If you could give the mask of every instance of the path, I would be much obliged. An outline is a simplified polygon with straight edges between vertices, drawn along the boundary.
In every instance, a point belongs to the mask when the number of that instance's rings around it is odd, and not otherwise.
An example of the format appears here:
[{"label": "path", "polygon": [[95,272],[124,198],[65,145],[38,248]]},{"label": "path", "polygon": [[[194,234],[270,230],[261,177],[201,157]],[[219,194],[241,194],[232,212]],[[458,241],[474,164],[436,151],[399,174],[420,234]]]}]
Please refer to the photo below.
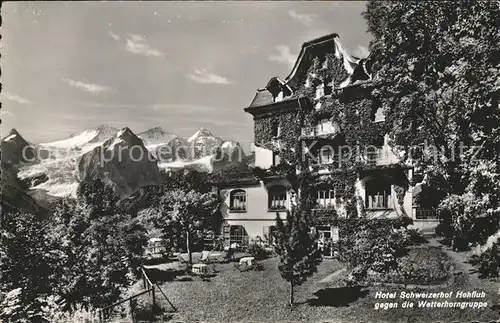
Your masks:
[{"label": "path", "polygon": [[328,283],[332,281],[337,277],[346,271],[346,268],[342,268],[327,276],[320,281],[318,282],[321,283]]},{"label": "path", "polygon": [[434,237],[428,239],[430,247],[431,246],[439,247],[453,262],[455,266],[455,272],[462,272],[467,275],[469,282],[473,285],[482,285],[481,280],[478,275],[475,269],[467,260],[464,256],[456,252],[449,248],[444,246]]}]

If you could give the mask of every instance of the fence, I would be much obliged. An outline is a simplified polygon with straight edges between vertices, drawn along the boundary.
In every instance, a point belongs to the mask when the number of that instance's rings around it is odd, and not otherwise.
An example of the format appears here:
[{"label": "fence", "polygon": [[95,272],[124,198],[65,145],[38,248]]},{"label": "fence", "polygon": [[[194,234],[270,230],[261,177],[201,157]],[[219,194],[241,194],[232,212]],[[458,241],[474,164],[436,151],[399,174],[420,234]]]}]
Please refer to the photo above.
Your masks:
[{"label": "fence", "polygon": [[123,304],[129,302],[130,307],[130,311],[131,323],[135,322],[134,319],[134,301],[139,297],[145,294],[149,294],[151,298],[152,312],[154,312],[157,305],[157,301],[155,292],[159,291],[172,308],[174,312],[177,311],[176,307],[174,306],[163,291],[158,284],[153,283],[146,273],[144,268],[141,268],[141,273],[143,284],[144,291],[143,291],[111,305],[98,309],[99,322],[104,323],[109,319],[112,314],[114,309]]}]

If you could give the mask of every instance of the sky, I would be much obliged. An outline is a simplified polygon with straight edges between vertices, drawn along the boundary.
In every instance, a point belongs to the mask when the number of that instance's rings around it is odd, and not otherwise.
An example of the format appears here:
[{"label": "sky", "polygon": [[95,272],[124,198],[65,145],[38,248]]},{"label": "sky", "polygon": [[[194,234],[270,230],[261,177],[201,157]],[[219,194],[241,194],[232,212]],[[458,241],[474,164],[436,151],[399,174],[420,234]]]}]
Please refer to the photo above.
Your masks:
[{"label": "sky", "polygon": [[338,33],[342,41],[355,54],[364,58],[368,53],[367,47],[371,38],[361,14],[367,5],[363,2],[245,2],[152,2],[7,2],[2,5],[2,89],[1,98],[2,138],[11,128],[15,128],[30,142],[46,142],[65,138],[74,133],[103,124],[121,128],[127,126],[137,133],[156,126],[182,136],[190,136],[202,126],[225,140],[237,140],[246,149],[253,140],[253,117],[242,110],[250,104],[257,89],[265,86],[273,76],[284,78],[290,73],[303,42],[331,33]]}]

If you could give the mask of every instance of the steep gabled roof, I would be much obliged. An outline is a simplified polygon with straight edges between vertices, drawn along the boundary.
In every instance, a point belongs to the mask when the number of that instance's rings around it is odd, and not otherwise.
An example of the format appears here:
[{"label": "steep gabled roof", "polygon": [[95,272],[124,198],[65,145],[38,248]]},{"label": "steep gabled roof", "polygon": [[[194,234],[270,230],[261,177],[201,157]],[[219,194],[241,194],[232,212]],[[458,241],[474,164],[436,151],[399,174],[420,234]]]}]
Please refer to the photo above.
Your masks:
[{"label": "steep gabled roof", "polygon": [[360,59],[349,52],[341,41],[339,35],[333,32],[332,34],[326,35],[307,42],[303,43],[301,50],[290,74],[285,79],[285,83],[294,88],[294,80],[300,67],[311,62],[306,62],[312,59],[314,55],[310,55],[311,51],[319,46],[332,46],[332,49],[339,58],[342,57],[344,62],[344,66],[350,75],[359,63]]},{"label": "steep gabled roof", "polygon": [[253,99],[249,106],[250,108],[255,107],[262,106],[270,104],[274,102],[272,93],[270,93],[267,89],[263,88],[264,89],[259,89],[257,90]]},{"label": "steep gabled roof", "polygon": [[371,78],[371,68],[370,55],[366,58],[361,59],[351,54],[342,43],[338,34],[332,33],[303,43],[301,50],[291,72],[283,81],[277,77],[271,78],[266,87],[262,89],[258,89],[251,103],[245,110],[248,112],[248,109],[270,105],[274,103],[273,93],[268,89],[273,82],[278,82],[290,90],[290,92],[297,88],[298,84],[297,72],[300,70],[305,71],[311,63],[315,56],[312,52],[318,48],[324,47],[334,53],[339,58],[343,59],[343,65],[349,76],[340,86],[343,87],[366,82]]}]

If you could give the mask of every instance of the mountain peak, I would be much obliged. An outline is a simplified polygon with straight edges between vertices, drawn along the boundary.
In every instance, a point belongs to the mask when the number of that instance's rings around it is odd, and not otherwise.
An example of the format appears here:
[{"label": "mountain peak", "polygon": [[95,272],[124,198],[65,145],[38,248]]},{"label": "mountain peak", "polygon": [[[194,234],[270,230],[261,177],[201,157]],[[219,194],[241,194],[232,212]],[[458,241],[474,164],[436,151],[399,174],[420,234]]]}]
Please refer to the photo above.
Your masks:
[{"label": "mountain peak", "polygon": [[188,137],[188,142],[190,142],[200,137],[214,137],[212,133],[207,129],[203,127],[201,127],[198,131],[193,134],[189,139]]},{"label": "mountain peak", "polygon": [[28,144],[26,141],[15,128],[12,128],[8,135],[1,140],[4,141],[10,141],[14,140],[14,142],[18,143],[18,144],[23,146]]},{"label": "mountain peak", "polygon": [[11,135],[20,136],[19,132],[14,128],[13,127],[9,133],[9,137]]},{"label": "mountain peak", "polygon": [[100,131],[113,131],[117,130],[117,129],[109,125],[105,124],[102,124],[98,126],[95,129],[95,130]]},{"label": "mountain peak", "polygon": [[131,129],[127,127],[123,127],[117,134],[117,137],[119,137],[123,138],[132,136],[135,137],[135,135],[131,130]]},{"label": "mountain peak", "polygon": [[167,132],[160,126],[156,126],[152,128],[147,131],[162,132]]}]

